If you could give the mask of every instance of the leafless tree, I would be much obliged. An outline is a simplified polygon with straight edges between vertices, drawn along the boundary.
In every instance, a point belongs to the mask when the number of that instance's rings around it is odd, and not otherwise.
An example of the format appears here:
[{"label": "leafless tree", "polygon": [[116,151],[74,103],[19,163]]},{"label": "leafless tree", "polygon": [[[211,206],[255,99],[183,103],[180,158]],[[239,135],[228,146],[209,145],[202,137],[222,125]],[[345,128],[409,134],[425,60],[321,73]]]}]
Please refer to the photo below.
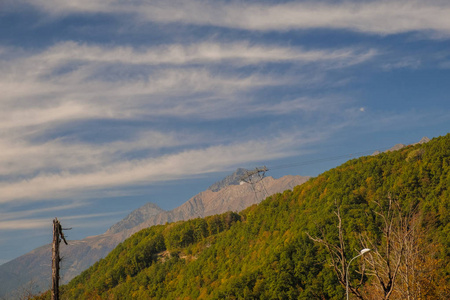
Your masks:
[{"label": "leafless tree", "polygon": [[[379,230],[379,234],[367,231],[359,233],[361,249],[368,248],[373,251],[363,256],[363,262],[359,271],[361,278],[356,286],[349,281],[349,292],[359,299],[372,299],[376,300],[401,299],[415,300],[420,299],[449,299],[449,290],[444,279],[439,273],[439,259],[434,255],[438,252],[437,245],[427,239],[427,228],[423,227],[421,219],[422,215],[416,207],[402,208],[399,201],[388,195],[384,202],[374,200],[375,208],[368,213],[369,220],[373,220],[374,224]],[[343,227],[340,208],[337,204],[334,214],[337,218],[338,240],[332,241],[326,238],[326,232],[319,227],[320,237],[314,237],[307,233],[308,237],[315,242],[325,246],[331,258],[331,265],[341,285],[345,287],[346,283],[347,269],[349,262],[346,257],[350,257],[345,242],[347,237]],[[369,277],[368,283],[364,283],[365,276]]]},{"label": "leafless tree", "polygon": [[404,250],[404,237],[401,228],[405,225],[398,204],[392,200],[392,197],[388,196],[388,201],[387,208],[383,208],[383,206],[380,202],[376,202],[377,209],[372,211],[379,219],[381,223],[380,229],[382,233],[381,241],[376,238],[369,236],[367,232],[361,234],[360,240],[363,247],[372,249],[372,253],[364,257],[368,266],[367,275],[376,277],[375,289],[377,292],[376,299],[389,299],[394,291],[396,280],[399,273],[401,263]]},{"label": "leafless tree", "polygon": [[372,275],[375,279],[366,289],[367,299],[406,299],[410,300],[425,299],[448,299],[448,290],[442,289],[439,295],[439,289],[435,289],[439,284],[438,263],[439,259],[434,257],[437,252],[436,245],[427,239],[427,232],[431,227],[423,227],[420,213],[416,207],[402,209],[398,201],[388,196],[387,207],[383,209],[382,204],[377,202],[374,212],[381,221],[382,236],[381,241],[369,237],[367,233],[363,233],[360,238],[362,246],[373,249],[370,255],[365,256],[367,267],[367,275]]},{"label": "leafless tree", "polygon": [[[347,272],[348,268],[348,262],[346,257],[345,236],[344,231],[342,225],[342,220],[340,212],[340,208],[336,203],[336,211],[334,211],[335,216],[336,215],[338,222],[337,226],[338,230],[338,238],[339,242],[338,245],[328,241],[325,237],[326,235],[322,228],[318,230],[321,232],[321,238],[317,237],[313,237],[308,233],[306,233],[311,240],[322,245],[326,248],[330,255],[331,261],[331,265],[334,271],[337,276],[338,280],[342,287],[346,288],[347,280],[348,276]],[[361,278],[359,286],[354,286],[350,284],[348,287],[350,292],[355,295],[359,299],[364,299],[363,296],[359,290],[359,288],[363,282],[364,272],[361,272]]]}]

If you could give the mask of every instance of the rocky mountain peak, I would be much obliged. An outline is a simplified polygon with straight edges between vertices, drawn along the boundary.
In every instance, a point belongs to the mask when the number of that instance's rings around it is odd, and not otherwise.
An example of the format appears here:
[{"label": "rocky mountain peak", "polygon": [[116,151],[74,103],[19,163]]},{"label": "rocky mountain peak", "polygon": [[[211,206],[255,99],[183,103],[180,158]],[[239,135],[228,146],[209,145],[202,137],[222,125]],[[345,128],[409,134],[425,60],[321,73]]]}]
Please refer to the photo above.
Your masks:
[{"label": "rocky mountain peak", "polygon": [[431,140],[427,137],[425,136],[417,143],[422,144],[429,142]]}]

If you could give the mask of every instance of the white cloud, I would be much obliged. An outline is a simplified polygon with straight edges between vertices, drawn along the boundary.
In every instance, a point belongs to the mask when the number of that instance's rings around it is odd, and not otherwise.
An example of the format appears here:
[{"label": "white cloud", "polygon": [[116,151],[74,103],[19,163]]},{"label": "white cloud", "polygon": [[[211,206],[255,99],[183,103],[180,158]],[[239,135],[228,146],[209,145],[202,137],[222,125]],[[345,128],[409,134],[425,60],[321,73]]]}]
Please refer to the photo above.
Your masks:
[{"label": "white cloud", "polygon": [[174,44],[146,48],[118,47],[113,48],[104,46],[81,44],[69,41],[54,46],[33,59],[37,61],[44,61],[51,66],[72,61],[76,61],[136,64],[161,65],[180,65],[204,63],[225,62],[240,65],[287,61],[301,63],[328,61],[366,60],[375,54],[373,50],[360,53],[355,49],[307,50],[300,47],[286,47],[251,44],[247,42],[233,42],[225,43],[203,42],[188,45]]},{"label": "white cloud", "polygon": [[51,219],[45,218],[41,219],[20,219],[4,221],[0,221],[0,230],[6,231],[15,230],[27,230],[32,229],[49,228],[51,225]]},{"label": "white cloud", "polygon": [[78,119],[82,116],[85,118],[92,118],[96,116],[99,118],[100,114],[89,109],[85,104],[68,101],[64,103],[58,103],[57,105],[50,107],[34,107],[26,108],[18,107],[20,108],[11,107],[8,109],[5,104],[3,109],[0,113],[0,128],[7,130],[11,128],[37,125],[62,120],[68,121]]},{"label": "white cloud", "polygon": [[36,209],[31,209],[9,212],[0,212],[0,219],[4,221],[9,220],[19,219],[23,219],[28,218],[32,216],[44,213],[59,211],[68,210],[81,207],[86,204],[80,201],[76,202],[72,202],[68,204],[61,204],[61,201],[58,201],[59,204],[48,207]]},{"label": "white cloud", "polygon": [[126,140],[120,140],[102,144],[98,144],[64,141],[63,139],[51,140],[43,143],[39,143],[27,141],[0,140],[0,148],[4,150],[0,152],[0,176],[8,176],[12,181],[17,177],[28,177],[38,172],[43,173],[59,170],[67,172],[79,172],[86,171],[124,159],[129,152],[143,150],[151,150],[181,146],[185,146],[196,142],[199,138],[194,135],[188,137],[183,135],[169,132],[166,133],[154,131],[140,131],[137,135]]},{"label": "white cloud", "polygon": [[186,176],[217,171],[233,166],[254,161],[260,161],[289,156],[293,148],[299,141],[293,141],[293,137],[289,138],[284,137],[271,140],[252,141],[224,146],[212,146],[205,149],[183,151],[172,155],[167,155],[155,158],[117,162],[111,165],[104,165],[95,170],[85,173],[78,173],[60,172],[48,174],[40,174],[30,179],[0,184],[0,203],[5,203],[15,200],[29,201],[31,199],[53,199],[61,197],[66,198],[78,192],[117,186],[149,184],[155,182],[178,179]]},{"label": "white cloud", "polygon": [[[206,93],[225,96],[253,88],[285,84],[287,78],[273,78],[256,74],[240,76],[213,74],[207,70],[195,68],[187,70],[164,70],[150,75],[144,80],[135,80],[119,79],[115,82],[108,82],[104,80],[87,80],[88,75],[73,74],[53,78],[48,81],[42,81],[36,78],[18,78],[16,82],[0,82],[5,91],[0,114],[1,118],[0,128],[7,129],[58,122],[68,122],[77,120],[98,119],[131,119],[141,116],[151,116],[176,115],[177,110],[169,109],[184,102],[186,97],[201,93]],[[197,105],[208,104],[197,101]],[[175,98],[183,95],[184,99]]]},{"label": "white cloud", "polygon": [[381,66],[383,70],[389,71],[397,69],[416,69],[420,67],[421,63],[420,59],[414,58],[404,58],[394,62],[390,62],[386,63]]},{"label": "white cloud", "polygon": [[[248,74],[232,71],[218,73],[211,68],[209,63],[226,61],[237,64],[272,63],[287,61],[294,63],[326,63],[326,68],[343,67],[367,61],[378,53],[373,49],[365,50],[355,49],[305,50],[301,48],[291,48],[243,43],[201,43],[197,45],[176,45],[138,49],[127,47],[108,48],[108,47],[65,42],[52,46],[40,53],[28,55],[23,54],[12,60],[2,61],[0,66],[5,70],[0,76],[0,87],[2,91],[2,101],[0,105],[0,129],[11,130],[18,127],[34,126],[52,123],[101,118],[106,119],[129,119],[141,116],[179,116],[186,117],[189,113],[199,117],[201,111],[208,118],[214,117],[210,108],[226,99],[232,99],[234,94],[269,86],[293,85],[299,82],[309,83],[320,76],[311,73],[290,75],[264,74],[256,71]],[[170,65],[156,68],[143,68],[146,64],[155,65]],[[135,69],[134,65],[139,65],[139,70]],[[202,64],[194,66],[190,63]],[[198,94],[210,95],[205,97]]]},{"label": "white cloud", "polygon": [[99,1],[77,0],[73,1],[41,0],[27,0],[26,2],[51,15],[57,16],[75,13],[97,13],[114,14],[122,16],[135,15],[139,16],[142,21],[165,23],[176,23],[219,26],[251,30],[260,30],[264,31],[319,28],[341,29],[378,34],[393,34],[414,31],[432,31],[450,35],[450,4],[446,1],[393,0],[375,1],[348,1],[333,3],[307,1],[299,2],[290,2],[278,4],[214,1],[166,1]]},{"label": "white cloud", "polygon": [[[43,229],[45,228],[50,229],[52,225],[52,218],[40,218],[30,219],[32,218],[21,219],[15,218],[14,220],[0,221],[0,230],[5,231],[32,230],[30,229]],[[58,219],[66,221],[70,220],[72,224],[77,224],[77,228],[84,227],[88,225],[96,224],[99,220],[90,220],[86,222],[86,221],[82,219],[88,219],[93,218],[97,219],[107,217],[114,216],[124,213],[122,212],[112,212],[108,213],[85,214],[79,215],[65,216]],[[107,224],[108,220],[101,222]]]},{"label": "white cloud", "polygon": [[[300,140],[294,141],[290,138],[266,138],[259,140],[245,136],[216,137],[213,128],[197,134],[188,129],[178,132],[140,128],[136,131],[128,130],[127,137],[115,136],[112,141],[101,143],[95,141],[83,142],[78,138],[81,133],[77,131],[73,137],[66,137],[62,129],[94,119],[121,121],[165,120],[169,118],[181,121],[238,119],[256,115],[275,116],[305,111],[330,111],[332,99],[306,97],[273,101],[259,98],[252,93],[264,88],[291,86],[313,88],[324,81],[323,72],[332,68],[346,67],[367,61],[377,55],[377,51],[348,48],[323,50],[251,44],[246,42],[218,43],[207,42],[188,45],[172,45],[142,48],[114,47],[64,42],[35,53],[20,50],[14,55],[10,54],[17,49],[3,48],[2,55],[10,58],[0,61],[0,87],[3,93],[0,108],[0,174],[4,179],[0,184],[0,203],[20,202],[75,197],[82,194],[96,193],[106,188],[139,185],[217,171],[253,161],[262,161],[289,156]],[[294,64],[298,70],[289,74],[263,72],[257,67],[243,73],[239,67],[255,64],[275,64],[281,62]],[[302,67],[307,65],[317,66],[315,73],[309,67],[303,74]],[[217,72],[216,64],[226,64],[228,68]]]}]

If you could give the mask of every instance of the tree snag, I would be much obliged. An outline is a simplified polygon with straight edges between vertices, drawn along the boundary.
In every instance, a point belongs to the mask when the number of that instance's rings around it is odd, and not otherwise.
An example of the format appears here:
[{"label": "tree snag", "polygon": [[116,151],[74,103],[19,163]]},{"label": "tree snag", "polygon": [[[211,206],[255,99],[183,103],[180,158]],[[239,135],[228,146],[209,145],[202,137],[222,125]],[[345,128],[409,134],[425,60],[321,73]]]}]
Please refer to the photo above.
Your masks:
[{"label": "tree snag", "polygon": [[51,300],[59,300],[59,271],[60,267],[59,264],[61,260],[59,252],[59,245],[62,239],[67,246],[67,242],[65,238],[63,233],[61,224],[56,217],[53,221],[53,233],[52,256],[52,281],[51,296]]}]

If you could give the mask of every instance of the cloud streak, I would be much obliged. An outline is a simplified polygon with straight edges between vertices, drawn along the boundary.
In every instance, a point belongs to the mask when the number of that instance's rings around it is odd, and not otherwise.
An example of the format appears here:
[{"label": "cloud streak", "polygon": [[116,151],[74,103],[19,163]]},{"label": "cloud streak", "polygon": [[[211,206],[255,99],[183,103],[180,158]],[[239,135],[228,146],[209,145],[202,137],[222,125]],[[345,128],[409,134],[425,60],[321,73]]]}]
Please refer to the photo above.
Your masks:
[{"label": "cloud streak", "polygon": [[234,42],[226,43],[204,42],[186,45],[180,44],[173,44],[146,48],[118,47],[114,48],[103,46],[84,44],[69,41],[55,45],[32,59],[36,61],[44,61],[50,66],[59,64],[69,61],[75,61],[135,64],[158,65],[177,65],[231,62],[236,65],[248,65],[255,64],[285,62],[304,63],[326,61],[354,61],[356,57],[363,59],[367,56],[373,56],[374,50],[359,54],[355,49],[307,50],[300,47],[286,47],[252,44],[248,42]]},{"label": "cloud streak", "polygon": [[[313,86],[324,81],[321,72],[335,68],[345,68],[371,60],[379,53],[375,50],[350,48],[334,49],[309,49],[237,42],[228,43],[208,42],[147,47],[110,47],[67,41],[49,47],[37,53],[2,47],[0,66],[6,71],[0,74],[0,85],[4,92],[0,106],[0,147],[5,150],[0,153],[0,178],[5,178],[0,184],[0,204],[18,200],[26,203],[34,199],[45,200],[70,197],[117,186],[139,185],[182,178],[189,175],[212,172],[254,161],[261,161],[289,156],[298,143],[286,138],[269,138],[255,140],[247,136],[211,138],[213,131],[204,130],[204,134],[195,134],[189,129],[179,132],[142,127],[134,132],[129,132],[127,138],[115,136],[114,140],[101,143],[94,141],[83,141],[78,137],[83,131],[96,129],[82,129],[70,138],[63,131],[74,123],[75,128],[91,120],[138,121],[176,119],[183,121],[195,119],[208,121],[247,118],[251,116],[277,116],[296,112],[329,111],[333,100],[306,97],[274,101],[252,95],[260,89],[290,86]],[[246,66],[287,63],[301,69],[306,66],[305,72],[284,75],[253,69],[242,71]],[[314,66],[319,70],[313,75],[308,65]],[[217,72],[217,65],[227,67]]]},{"label": "cloud streak", "polygon": [[[185,116],[189,110],[176,107],[194,104],[184,100],[174,103],[176,97],[194,97],[197,111],[206,111],[200,107],[210,107],[216,104],[214,99],[230,98],[231,95],[264,87],[298,84],[300,78],[260,72],[244,73],[235,71],[217,72],[211,64],[231,63],[237,67],[251,64],[278,63],[289,62],[295,64],[325,64],[318,69],[340,68],[362,63],[371,59],[377,55],[377,51],[370,49],[366,50],[354,49],[309,50],[265,45],[251,45],[247,43],[201,43],[197,45],[173,45],[136,49],[129,47],[110,48],[101,46],[64,42],[51,47],[38,54],[22,55],[11,60],[1,62],[1,66],[5,71],[0,77],[0,86],[3,92],[3,100],[0,106],[0,128],[6,129],[72,120],[103,118],[120,119],[134,118],[138,116]],[[308,78],[300,81],[310,82],[313,75],[308,72]],[[30,104],[30,97],[35,100]],[[205,97],[198,94],[211,96]]]},{"label": "cloud streak", "polygon": [[434,31],[448,36],[450,32],[450,4],[446,1],[426,1],[410,0],[378,1],[347,1],[335,3],[328,3],[321,1],[286,2],[281,4],[251,3],[228,1],[130,1],[126,2],[118,1],[98,1],[76,0],[69,2],[65,2],[54,0],[27,0],[26,2],[52,16],[63,16],[76,13],[97,13],[110,14],[118,16],[134,15],[139,17],[141,22],[170,23],[175,23],[211,26],[261,31],[283,31],[295,29],[302,29],[323,28],[354,31],[375,34],[395,34],[416,31]]},{"label": "cloud streak", "polygon": [[38,172],[42,173],[51,172],[58,170],[66,172],[79,172],[88,171],[103,165],[107,165],[123,159],[129,153],[134,151],[149,150],[157,150],[163,148],[168,148],[191,145],[197,141],[196,135],[191,135],[189,141],[183,136],[179,134],[169,132],[165,133],[154,131],[149,131],[145,132],[141,132],[135,136],[126,140],[122,140],[101,144],[95,144],[89,143],[64,141],[63,139],[56,140],[52,140],[42,143],[33,143],[29,141],[14,141],[8,140],[4,141],[0,140],[0,147],[5,150],[0,153],[0,176],[8,176],[12,181],[18,177],[26,177],[33,176]]},{"label": "cloud streak", "polygon": [[179,179],[187,176],[218,171],[233,166],[254,161],[274,159],[291,155],[287,149],[291,149],[296,143],[290,138],[279,138],[274,140],[258,141],[253,141],[225,146],[212,146],[204,149],[184,151],[171,155],[132,161],[121,161],[111,165],[98,167],[99,169],[84,173],[75,173],[63,172],[51,174],[42,174],[29,179],[6,184],[0,184],[1,203],[6,203],[15,200],[22,200],[26,202],[35,199],[48,200],[58,198],[67,198],[81,191],[128,185],[136,185],[149,184],[162,181]]},{"label": "cloud streak", "polygon": [[[46,228],[47,229],[51,228],[52,220],[51,218],[38,218],[32,219],[28,218],[24,219],[19,219],[15,218],[14,220],[0,221],[0,230],[5,231],[18,231],[23,230],[42,229]],[[72,222],[77,224],[77,228],[80,228],[84,226],[88,226],[100,221],[88,221],[87,225],[85,221],[78,221],[84,219],[97,218],[95,219],[114,216],[121,213],[115,212],[111,213],[103,213],[89,214],[66,216],[59,219],[66,220],[71,220]]]}]

